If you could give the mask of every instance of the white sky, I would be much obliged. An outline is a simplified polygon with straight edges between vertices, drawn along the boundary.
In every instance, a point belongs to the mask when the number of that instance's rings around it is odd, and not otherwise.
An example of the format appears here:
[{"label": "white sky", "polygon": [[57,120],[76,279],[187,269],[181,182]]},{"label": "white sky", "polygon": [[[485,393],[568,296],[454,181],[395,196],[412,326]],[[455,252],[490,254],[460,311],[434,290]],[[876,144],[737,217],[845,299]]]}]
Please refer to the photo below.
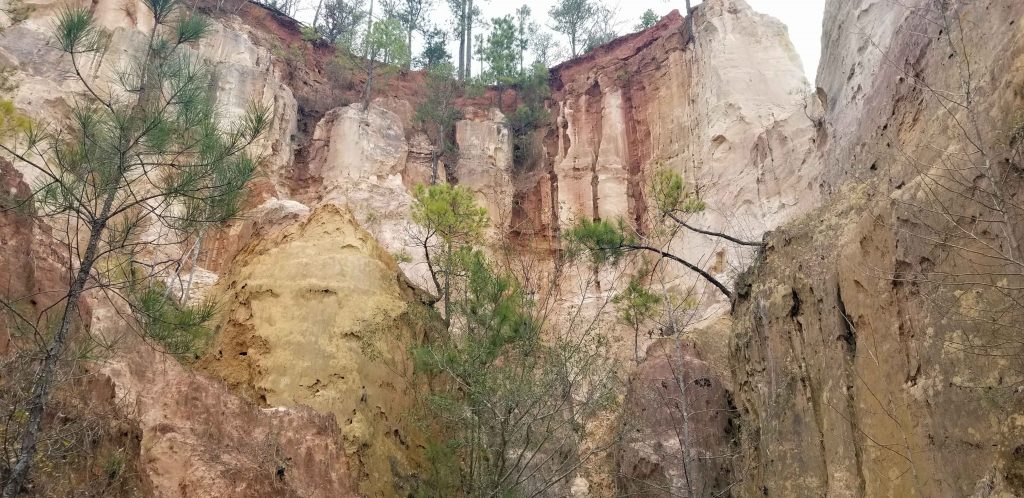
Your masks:
[{"label": "white sky", "polygon": [[[825,0],[746,0],[754,10],[770,15],[780,20],[788,26],[790,36],[803,63],[809,81],[813,83],[820,55],[822,20]],[[629,33],[638,22],[643,12],[650,8],[661,17],[674,9],[685,11],[685,0],[600,0],[608,6],[617,9],[619,22],[616,28],[620,35]],[[550,23],[547,14],[555,0],[474,0],[475,4],[481,7],[483,20],[515,13],[515,9],[524,4],[531,6],[533,20],[545,30]],[[433,6],[426,16],[428,22],[445,27],[450,27],[447,0],[433,0]],[[299,1],[303,6],[295,16],[308,23],[312,17],[312,8],[305,5],[311,4],[315,8],[316,0]],[[421,43],[418,38],[414,46],[414,55],[419,51]],[[568,46],[565,37],[556,35],[556,39]],[[693,0],[695,6],[702,0]]]}]

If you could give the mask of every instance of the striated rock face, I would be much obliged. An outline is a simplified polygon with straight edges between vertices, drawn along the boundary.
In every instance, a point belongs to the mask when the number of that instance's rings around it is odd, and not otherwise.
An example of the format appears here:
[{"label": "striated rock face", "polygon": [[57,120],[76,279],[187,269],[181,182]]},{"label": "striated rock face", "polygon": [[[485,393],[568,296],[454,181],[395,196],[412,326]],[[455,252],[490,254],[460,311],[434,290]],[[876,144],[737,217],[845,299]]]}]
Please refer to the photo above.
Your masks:
[{"label": "striated rock face", "polygon": [[131,335],[106,329],[122,327],[122,321],[113,310],[103,308],[95,313],[91,330],[109,337],[119,337],[119,356],[94,368],[94,395],[103,403],[118,407],[121,415],[141,432],[138,454],[128,456],[137,460],[150,496],[165,497],[189,496],[260,497],[331,497],[354,496],[355,482],[349,475],[339,427],[332,416],[304,407],[284,407],[264,408],[231,392],[227,387],[211,378],[190,372],[174,359],[160,353]]},{"label": "striated rock face", "polygon": [[419,341],[412,315],[416,296],[389,255],[347,212],[330,204],[315,210],[306,217],[253,242],[236,257],[237,264],[221,279],[225,320],[217,332],[217,340],[202,363],[202,369],[226,381],[233,389],[264,406],[307,406],[337,419],[362,492],[373,495],[395,493],[394,483],[407,477],[416,459],[421,437],[413,423],[414,392],[409,383],[412,373],[407,350]]},{"label": "striated rock face", "polygon": [[[407,249],[410,229],[409,212],[412,198],[403,180],[409,149],[405,135],[405,122],[398,113],[374,103],[370,107],[369,112],[364,112],[360,104],[330,110],[317,125],[311,146],[309,174],[315,181],[317,195],[323,202],[345,206],[389,251],[398,252]],[[412,108],[406,101],[399,101],[408,113]]]},{"label": "striated rock face", "polygon": [[[333,109],[317,124],[311,145],[307,176],[298,179],[310,185],[310,202],[343,206],[350,210],[359,222],[392,254],[402,255],[402,269],[416,285],[433,291],[423,253],[415,238],[421,228],[411,221],[412,186],[430,182],[430,147],[422,134],[414,132],[411,120],[413,109],[409,101],[390,98],[376,100],[365,113],[360,104]],[[508,229],[513,191],[510,178],[511,150],[508,132],[502,125],[503,117],[498,110],[474,118],[459,120],[456,125],[456,141],[460,151],[458,163],[450,168],[450,178],[477,193],[480,204],[488,208],[493,227],[500,233]],[[444,181],[445,171],[439,171],[439,180]]]},{"label": "striated rock face", "polygon": [[[6,276],[0,284],[0,299],[17,299],[16,305],[30,309],[33,316],[50,306],[65,294],[59,290],[62,279],[61,269],[65,259],[55,243],[45,243],[50,237],[49,228],[26,215],[31,209],[31,205],[22,205],[21,201],[29,195],[30,188],[21,175],[7,160],[0,159],[0,273]],[[5,315],[0,321],[0,357],[5,356],[11,348],[11,333],[19,324],[12,317]],[[87,317],[89,313],[87,308],[80,313]]]},{"label": "striated rock face", "polygon": [[[545,272],[560,229],[582,218],[623,219],[651,231],[649,181],[661,167],[681,173],[709,206],[692,224],[753,239],[768,235],[769,246],[759,255],[691,233],[676,235],[669,248],[738,287],[736,307],[679,349],[674,339],[655,341],[633,377],[623,405],[630,432],[613,457],[621,491],[650,495],[726,491],[737,496],[1024,496],[1024,408],[1021,404],[1022,238],[1021,132],[1016,112],[1024,106],[1024,4],[1015,1],[829,0],[817,89],[811,91],[781,23],[752,11],[742,0],[707,0],[695,11],[693,34],[678,14],[551,70],[551,125],[537,132],[522,161],[515,161],[503,114],[483,100],[463,102],[466,118],[456,124],[459,161],[444,165],[439,178],[466,186],[487,206],[496,233],[510,232],[517,249],[537,249]],[[329,48],[300,44],[300,63],[273,55],[303,42],[295,23],[252,4],[230,1],[200,6],[215,15],[210,37],[192,48],[214,65],[217,104],[226,120],[239,116],[250,98],[273,107],[273,125],[254,150],[267,157],[241,219],[205,237],[190,298],[214,297],[223,306],[217,340],[193,372],[126,335],[122,352],[89,367],[87,394],[118,410],[145,491],[156,496],[353,496],[388,496],[413,489],[425,439],[415,423],[408,348],[421,340],[413,314],[424,297],[409,282],[430,289],[409,216],[412,186],[430,180],[430,145],[411,117],[422,91],[422,74],[403,74],[365,110],[342,99],[357,92],[328,77]],[[31,0],[32,16],[0,35],[0,66],[13,68],[13,89],[2,96],[34,118],[59,123],[85,91],[47,40],[59,2]],[[45,226],[3,210],[0,217],[0,294],[38,295],[37,309],[53,301],[45,291],[61,287],[61,256]],[[83,64],[103,87],[151,28],[138,22],[142,2],[103,0],[87,4],[110,34],[109,46]],[[0,163],[0,196],[25,194],[33,173]],[[91,306],[81,314],[97,334],[120,334],[113,309]],[[573,496],[599,496],[609,475],[578,475],[565,484]],[[599,296],[581,305],[599,307],[632,269],[599,275]],[[669,289],[685,294],[694,276],[668,265]],[[565,271],[592,292],[592,268]],[[151,258],[179,257],[188,247],[165,247]],[[6,328],[0,328],[0,355],[11,349]],[[725,311],[725,302],[709,298],[712,313]],[[599,326],[615,331],[610,314]]]},{"label": "striated rock face", "polygon": [[[465,119],[457,121],[455,129],[456,142],[459,148],[459,155],[454,175],[460,185],[467,187],[474,192],[480,205],[487,208],[493,230],[503,234],[509,230],[512,217],[511,213],[514,190],[511,177],[513,161],[509,132],[504,125],[504,116],[496,109],[491,109],[489,113],[475,119]],[[472,109],[467,114],[473,115]]]},{"label": "striated rock face", "polygon": [[[582,217],[610,219],[622,218],[649,229],[647,189],[653,174],[663,167],[680,173],[708,204],[708,209],[693,220],[693,224],[758,240],[764,232],[817,205],[816,154],[819,146],[811,117],[821,112],[810,91],[798,59],[781,22],[754,12],[741,0],[706,1],[695,14],[696,44],[690,44],[683,18],[674,12],[649,30],[620,39],[552,70],[554,127],[546,131],[543,141],[550,181],[540,176],[522,200],[537,203],[524,211],[543,212],[550,196],[554,205],[552,227],[570,225]],[[719,254],[713,273],[727,280],[750,259],[750,252],[732,248],[696,233],[678,235],[671,249],[710,268],[707,255]],[[690,273],[677,273],[682,279],[675,286],[692,286]]]},{"label": "striated rock face", "polygon": [[[214,69],[215,99],[224,121],[231,122],[243,114],[251,101],[269,106],[273,114],[269,129],[252,148],[254,153],[266,158],[263,166],[271,179],[291,163],[293,156],[292,137],[295,133],[297,106],[291,91],[274,65],[270,50],[253,42],[251,38],[252,30],[235,18],[223,18],[212,22],[208,35],[194,48]],[[73,72],[72,64],[50,41],[56,16],[67,3],[45,0],[32,0],[24,3],[32,10],[28,19],[6,29],[0,39],[0,66],[16,69],[12,81],[13,93],[6,96],[23,112],[41,122],[60,124],[77,100],[86,97],[87,92]],[[146,8],[143,2],[106,1],[80,4],[92,8],[99,26],[110,32],[110,37],[104,50],[83,56],[80,64],[93,86],[103,94],[118,87],[116,82],[119,71],[142,46],[151,27],[137,24],[148,16],[136,14]],[[274,193],[278,185],[256,185],[255,191]],[[34,180],[32,170],[25,169],[28,180]]]},{"label": "striated rock face", "polygon": [[828,205],[773,235],[763,261],[743,280],[748,287],[736,309],[731,361],[741,426],[749,429],[742,439],[744,469],[755,469],[739,487],[744,496],[1021,496],[1022,414],[1019,333],[1024,313],[1019,304],[1024,275],[1017,255],[1022,239],[1020,155],[1016,113],[1024,104],[1019,82],[1024,72],[1024,5],[1017,2],[830,1],[826,8],[825,51],[817,82],[828,106],[825,118],[828,146],[821,166]]}]

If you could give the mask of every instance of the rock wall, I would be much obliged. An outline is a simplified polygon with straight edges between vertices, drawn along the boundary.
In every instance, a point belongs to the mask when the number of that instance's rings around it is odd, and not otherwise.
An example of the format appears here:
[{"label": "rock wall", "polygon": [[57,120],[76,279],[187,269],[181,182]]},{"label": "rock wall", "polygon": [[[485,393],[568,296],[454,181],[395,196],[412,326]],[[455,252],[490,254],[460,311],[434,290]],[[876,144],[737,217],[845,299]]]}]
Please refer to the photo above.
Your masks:
[{"label": "rock wall", "polygon": [[214,378],[196,374],[127,331],[116,311],[103,306],[94,315],[90,331],[118,341],[117,356],[90,369],[92,395],[103,405],[113,406],[130,427],[136,427],[141,435],[138,452],[126,457],[139,462],[140,472],[148,496],[164,497],[213,496],[236,497],[330,497],[355,496],[356,480],[350,475],[343,431],[332,415],[306,407],[258,404],[237,394]]},{"label": "rock wall", "polygon": [[[695,11],[693,43],[683,18],[675,11],[649,30],[624,37],[552,69],[552,126],[543,133],[543,159],[533,168],[547,171],[547,175],[532,174],[520,187],[519,204],[528,204],[523,213],[551,213],[547,221],[528,215],[512,223],[534,232],[541,222],[553,232],[582,218],[625,219],[643,231],[654,230],[647,195],[652,175],[662,168],[680,173],[709,207],[690,221],[694,224],[758,241],[763,233],[817,205],[816,155],[820,149],[814,118],[821,115],[820,105],[809,87],[782,23],[753,11],[743,0],[709,1]],[[752,251],[722,244],[720,240],[691,232],[676,235],[668,247],[728,282],[750,261]],[[695,295],[708,294],[705,303],[722,312],[725,303],[685,269],[669,268],[672,291],[685,296],[695,284]]]},{"label": "rock wall", "polygon": [[[304,444],[327,444],[328,468],[305,462],[295,473],[330,476],[322,489],[299,477],[285,487],[295,493],[343,492],[390,493],[417,469],[420,437],[412,426],[410,391],[397,373],[408,370],[407,348],[419,339],[408,312],[421,298],[402,278],[430,290],[421,254],[410,237],[418,228],[409,219],[411,187],[427,178],[429,147],[411,118],[422,89],[422,75],[410,74],[393,79],[367,109],[347,103],[359,81],[338,82],[330,77],[330,51],[301,41],[295,22],[244,1],[200,4],[214,19],[209,37],[192,48],[214,66],[217,105],[226,121],[240,115],[251,98],[272,107],[272,126],[254,150],[267,158],[252,185],[243,218],[204,238],[197,266],[167,279],[175,293],[184,291],[184,276],[195,275],[190,298],[214,297],[222,303],[223,316],[215,344],[201,361],[201,375],[186,381],[177,365],[130,348],[97,373],[114,379],[114,391],[140,405],[142,438],[155,448],[144,471],[158,489],[214,489],[229,493],[263,493],[266,461],[243,456],[264,447],[250,440],[224,462],[203,459],[182,444],[224,445],[247,425],[264,427],[278,435],[275,444],[296,446],[281,458],[295,459]],[[445,166],[448,179],[472,189],[489,211],[495,236],[511,232],[523,247],[552,248],[557,230],[582,216],[631,219],[644,226],[646,179],[660,166],[683,172],[718,212],[737,201],[737,216],[701,218],[712,227],[734,229],[752,237],[814,204],[814,197],[794,194],[780,201],[814,150],[813,103],[781,24],[752,12],[742,1],[711,2],[698,14],[697,47],[688,46],[681,16],[671,15],[652,30],[624,38],[552,71],[552,129],[542,130],[526,165],[513,165],[512,143],[491,93],[478,100],[463,99],[466,117],[456,124],[459,162]],[[15,69],[10,100],[30,117],[60,122],[86,90],[76,82],[67,60],[46,43],[58,4],[33,0],[31,17],[0,35],[0,62]],[[103,88],[112,82],[116,67],[136,50],[152,27],[140,24],[142,4],[117,5],[101,1],[88,4],[111,37],[106,49],[88,59],[89,76]],[[217,418],[222,434],[203,442],[202,427],[183,417],[190,411],[206,414],[205,398],[222,399],[243,425]],[[250,488],[236,488],[211,476],[258,473]],[[189,247],[168,246],[147,258],[170,258],[186,253]],[[690,238],[675,243],[698,255],[712,249]],[[334,415],[338,428],[304,411],[300,404]],[[770,151],[789,151],[800,159],[775,164]],[[694,55],[710,50],[724,63],[715,65]],[[162,389],[180,395],[163,401],[146,395]],[[748,254],[730,253],[717,259],[739,264]],[[756,59],[744,54],[753,42],[763,53]],[[298,440],[292,430],[310,430],[316,437]],[[716,273],[735,273],[720,263]],[[158,364],[163,376],[145,370]]]},{"label": "rock wall", "polygon": [[732,486],[730,473],[735,453],[727,434],[732,431],[733,412],[724,384],[692,344],[680,338],[662,338],[649,348],[646,359],[633,374],[623,406],[623,440],[617,449],[616,464],[619,493],[640,496],[714,496],[727,493]]},{"label": "rock wall", "polygon": [[824,121],[828,145],[821,167],[826,206],[773,234],[763,260],[743,280],[747,286],[736,309],[730,361],[740,424],[748,430],[740,440],[744,456],[738,488],[744,496],[1019,496],[1021,488],[1020,355],[1019,329],[1024,315],[1017,302],[1024,275],[1014,253],[1021,243],[1020,158],[1014,137],[1023,100],[1020,82],[1024,74],[1024,6],[1016,2],[884,2],[829,1],[826,11],[824,54],[818,76],[819,94],[828,103]]},{"label": "rock wall", "polygon": [[389,254],[345,210],[327,204],[264,233],[235,257],[236,263],[223,277],[218,291],[226,313],[215,342],[200,367],[259,404],[270,407],[304,405],[337,419],[346,452],[353,457],[353,469],[363,494],[390,494],[403,489],[401,483],[421,465],[419,451],[424,445],[413,408],[416,398],[408,350],[421,340],[415,319],[417,296]]},{"label": "rock wall", "polygon": [[[657,495],[656,490],[724,489],[738,496],[1011,496],[1024,494],[1019,323],[1021,216],[1020,133],[1015,112],[1024,106],[1024,6],[1012,1],[829,0],[826,11],[823,56],[814,92],[806,82],[783,25],[737,0],[708,0],[694,12],[694,33],[676,12],[644,32],[626,36],[551,70],[550,125],[538,131],[522,162],[513,161],[512,143],[491,95],[463,101],[466,117],[455,126],[460,160],[444,166],[446,179],[471,188],[488,209],[495,231],[550,264],[560,230],[581,218],[626,219],[642,231],[654,229],[646,193],[652,174],[662,167],[681,173],[709,206],[691,222],[751,239],[769,238],[761,255],[690,233],[675,236],[668,247],[739,288],[731,318],[722,318],[728,303],[712,297],[706,303],[715,321],[690,333],[680,355],[673,340],[656,341],[631,381],[624,418],[638,425],[615,454],[620,488]],[[412,186],[429,178],[429,144],[411,117],[424,87],[421,73],[404,74],[390,81],[367,109],[350,102],[360,86],[358,77],[340,82],[330,77],[331,50],[302,41],[295,22],[244,1],[200,5],[215,17],[210,36],[193,49],[215,65],[217,102],[226,120],[239,115],[251,97],[273,107],[272,127],[256,146],[266,158],[241,219],[204,238],[193,297],[215,296],[224,304],[217,339],[195,373],[135,342],[90,372],[100,398],[131,413],[142,478],[154,495],[315,496],[386,495],[413,488],[425,438],[415,425],[406,351],[421,338],[412,315],[430,287],[409,215]],[[7,97],[26,114],[60,123],[84,91],[46,36],[59,4],[32,0],[30,18],[0,34],[0,64],[15,69]],[[0,212],[2,247],[0,270],[26,266],[32,273],[6,283],[8,292],[39,292],[57,286],[56,273],[28,263],[56,258],[46,227]],[[104,83],[151,28],[137,20],[142,4],[101,1],[88,4],[111,35],[107,48],[87,61],[91,76]],[[600,297],[610,297],[632,269],[622,267],[595,280],[588,268],[570,272]],[[100,307],[84,313],[97,333],[117,333],[115,310]],[[684,295],[697,279],[670,266],[666,268],[671,290]],[[694,412],[689,448],[680,443],[679,400]],[[25,188],[6,167],[2,194]],[[186,247],[169,247],[152,258],[184,254]],[[675,455],[701,463],[694,475]],[[589,484],[580,476],[571,487],[582,494]]]},{"label": "rock wall", "polygon": [[[120,71],[138,51],[152,27],[140,25],[147,17],[139,13],[146,9],[142,2],[123,4],[117,1],[74,3],[30,0],[24,3],[31,13],[27,19],[5,29],[0,41],[0,65],[13,70],[10,94],[3,96],[13,101],[19,110],[40,122],[58,124],[68,117],[72,106],[88,94],[75,75],[69,60],[51,43],[52,27],[61,8],[66,5],[92,8],[98,26],[111,35],[100,51],[83,56],[80,64],[90,81],[101,94],[117,89],[117,78]],[[253,152],[266,158],[263,166],[271,178],[291,164],[293,157],[292,137],[295,133],[297,104],[279,69],[275,66],[270,49],[254,43],[252,30],[238,19],[224,18],[212,23],[207,37],[195,46],[186,48],[199,54],[215,68],[216,103],[225,122],[231,122],[243,114],[251,101],[269,106],[273,113],[269,129],[253,147]],[[258,188],[272,196],[280,186],[271,184]],[[34,180],[33,171],[24,169],[29,181]]]},{"label": "rock wall", "polygon": [[[98,361],[83,362],[68,381],[59,383],[51,399],[56,415],[47,418],[47,436],[63,436],[60,461],[43,462],[28,487],[31,496],[130,496],[321,497],[354,496],[340,430],[332,417],[301,407],[262,407],[237,395],[220,383],[192,371],[143,341],[121,318],[127,310],[117,309],[99,292],[87,292],[71,339],[73,351],[89,351]],[[68,255],[50,234],[51,227],[30,216],[30,206],[17,207],[6,201],[23,198],[29,187],[9,163],[0,160],[0,184],[6,197],[0,199],[0,269],[6,277],[0,287],[0,298],[13,300],[25,316],[34,316],[64,296],[63,284]],[[10,402],[8,389],[18,389],[18,373],[10,370],[24,364],[11,361],[11,331],[21,330],[20,341],[24,341],[24,327],[6,315],[0,323],[0,351],[5,403]]]}]

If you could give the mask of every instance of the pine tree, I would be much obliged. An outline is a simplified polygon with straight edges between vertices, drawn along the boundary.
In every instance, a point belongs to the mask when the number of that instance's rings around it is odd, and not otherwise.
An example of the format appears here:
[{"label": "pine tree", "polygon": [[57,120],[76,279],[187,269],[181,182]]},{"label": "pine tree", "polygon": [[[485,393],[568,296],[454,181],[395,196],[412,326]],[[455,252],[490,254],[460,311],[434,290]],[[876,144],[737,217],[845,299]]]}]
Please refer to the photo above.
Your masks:
[{"label": "pine tree", "polygon": [[425,230],[416,242],[423,248],[429,272],[436,289],[442,300],[446,323],[450,322],[452,310],[451,304],[452,286],[458,263],[458,253],[470,249],[476,244],[482,241],[483,234],[488,222],[487,210],[476,204],[472,192],[465,188],[448,184],[438,184],[429,186],[419,185],[414,190],[414,203],[411,218]]},{"label": "pine tree", "polygon": [[486,44],[483,50],[483,58],[488,64],[487,79],[497,86],[498,94],[498,107],[502,107],[502,95],[505,88],[518,80],[520,72],[518,66],[519,53],[518,44],[518,33],[512,17],[507,15],[501,18],[492,19],[493,27],[486,40]]},{"label": "pine tree", "polygon": [[[97,288],[128,303],[142,325],[160,323],[156,334],[173,333],[174,325],[164,319],[181,319],[183,328],[189,329],[210,316],[209,310],[193,313],[177,306],[172,314],[164,294],[143,283],[154,275],[141,264],[147,246],[195,240],[204,229],[235,216],[244,188],[257,166],[244,151],[266,128],[270,110],[254,105],[239,122],[227,128],[218,122],[211,87],[211,69],[194,53],[182,48],[206,35],[208,23],[175,0],[145,0],[155,27],[140,57],[116,75],[121,88],[103,94],[101,86],[87,78],[82,61],[99,50],[103,37],[89,10],[72,8],[60,12],[55,27],[56,44],[66,55],[91,98],[76,105],[67,126],[56,131],[33,125],[24,126],[0,147],[9,158],[33,170],[41,180],[34,186],[32,201],[40,217],[72,217],[79,229],[68,234],[68,252],[73,258],[68,288],[59,304],[59,316],[52,331],[36,331],[46,338],[25,410],[15,462],[6,474],[2,497],[11,498],[19,494],[34,461],[57,369],[68,345],[84,292]],[[154,225],[171,236],[161,241],[148,240],[142,233]]]},{"label": "pine tree", "polygon": [[549,14],[555,24],[552,28],[569,37],[571,56],[576,57],[579,53],[584,38],[588,30],[594,22],[600,11],[600,5],[591,0],[561,0],[550,9]]},{"label": "pine tree", "polygon": [[651,9],[647,9],[642,15],[640,21],[634,28],[635,31],[640,31],[644,30],[653,26],[658,22],[659,18],[655,12]]}]

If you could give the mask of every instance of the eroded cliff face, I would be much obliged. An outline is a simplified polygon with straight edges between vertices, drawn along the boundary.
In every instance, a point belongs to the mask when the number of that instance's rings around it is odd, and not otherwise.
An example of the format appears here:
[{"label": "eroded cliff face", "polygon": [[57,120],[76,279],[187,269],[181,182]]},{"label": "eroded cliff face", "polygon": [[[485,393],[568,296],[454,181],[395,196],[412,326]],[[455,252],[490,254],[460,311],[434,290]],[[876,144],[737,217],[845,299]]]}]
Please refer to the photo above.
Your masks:
[{"label": "eroded cliff face", "polygon": [[413,317],[417,296],[393,260],[351,215],[340,208],[327,204],[278,228],[265,226],[265,232],[234,257],[236,262],[224,276],[218,290],[228,311],[217,333],[217,338],[200,367],[227,382],[228,386],[268,407],[304,405],[338,420],[345,449],[352,456],[362,494],[389,494],[404,490],[400,483],[417,469],[418,450],[424,446],[423,436],[416,426],[409,347],[421,341]]},{"label": "eroded cliff face", "polygon": [[1017,2],[881,2],[829,1],[826,11],[824,56],[818,78],[819,92],[828,103],[825,121],[829,145],[821,165],[828,205],[773,234],[763,260],[744,280],[749,286],[737,307],[731,359],[739,417],[745,429],[742,494],[790,496],[1021,496],[1020,349],[1021,310],[1016,303],[1022,275],[1015,253],[1021,242],[1020,160],[1014,135],[1022,100],[1020,80],[1024,66],[1024,6]]},{"label": "eroded cliff face", "polygon": [[[267,158],[252,186],[242,219],[202,238],[198,259],[164,278],[176,296],[189,289],[189,300],[217,299],[223,311],[217,335],[196,376],[132,342],[94,374],[110,380],[117,397],[139,407],[143,475],[157,494],[267,494],[329,495],[393,493],[421,466],[422,435],[414,429],[406,352],[420,339],[408,313],[425,298],[412,287],[431,289],[420,251],[409,238],[419,228],[410,220],[411,188],[430,177],[429,143],[411,118],[423,88],[421,74],[396,77],[364,111],[359,104],[348,105],[360,81],[338,82],[329,77],[330,50],[302,42],[295,22],[243,1],[199,6],[214,17],[210,36],[192,49],[215,66],[216,99],[225,121],[241,115],[251,98],[272,108],[272,125],[253,151]],[[804,165],[816,151],[813,115],[817,111],[781,25],[732,0],[709,3],[697,16],[696,45],[690,44],[679,14],[670,15],[651,30],[624,38],[552,71],[551,126],[540,131],[525,164],[514,165],[512,142],[492,95],[462,101],[465,118],[455,125],[459,161],[443,165],[443,178],[471,188],[489,211],[494,236],[510,233],[523,248],[538,248],[542,265],[549,265],[558,230],[585,216],[627,219],[645,225],[647,180],[660,167],[682,172],[712,206],[699,222],[752,238],[815,204]],[[46,43],[58,4],[30,1],[31,15],[0,36],[0,59],[14,71],[9,99],[32,118],[60,123],[87,91],[76,82],[70,64]],[[152,28],[137,21],[143,5],[96,2],[89,6],[110,35],[108,46],[85,62],[94,81],[106,86]],[[673,242],[685,254],[719,253],[707,265],[726,280],[751,256],[690,237]],[[215,461],[202,456],[242,434],[246,427],[263,429],[270,439],[236,445],[231,457]],[[188,254],[190,246],[164,245],[146,257],[153,261]],[[117,310],[101,308],[93,329],[116,330]],[[231,408],[208,417],[217,428],[206,434],[200,415],[212,409],[209,401]],[[269,466],[293,461],[282,482]],[[617,284],[609,281],[598,291],[609,297]],[[758,57],[747,56],[750,44],[762,51]],[[250,456],[273,447],[273,457]],[[711,51],[718,63],[695,54]],[[218,480],[220,475],[255,477]],[[163,233],[146,234],[159,242]],[[169,399],[151,396],[164,390]]]},{"label": "eroded cliff face", "polygon": [[714,496],[728,493],[732,486],[731,472],[735,458],[730,436],[734,429],[731,401],[719,374],[703,358],[692,342],[674,337],[660,339],[648,348],[646,360],[633,372],[623,407],[622,421],[624,428],[623,440],[615,454],[619,494],[644,496]]},{"label": "eroded cliff face", "polygon": [[[739,496],[1008,496],[1024,494],[1018,338],[1002,326],[1019,318],[984,314],[1009,307],[1023,283],[1015,256],[993,264],[990,251],[1012,255],[1021,244],[1019,151],[1014,141],[1015,111],[1023,106],[1024,6],[1006,1],[947,2],[961,16],[952,22],[934,1],[830,0],[825,17],[825,49],[815,92],[808,85],[781,23],[752,11],[742,0],[707,0],[695,11],[692,35],[678,13],[552,70],[551,123],[537,132],[523,161],[515,162],[511,138],[491,97],[463,100],[465,118],[455,125],[459,161],[443,165],[442,178],[471,188],[488,210],[495,235],[509,233],[516,249],[537,255],[547,272],[561,229],[582,218],[623,219],[650,230],[649,179],[662,167],[681,173],[709,206],[692,223],[769,243],[761,255],[692,233],[677,235],[667,247],[740,289],[734,306],[703,290],[708,320],[685,338],[654,341],[630,382],[622,422],[631,432],[609,457],[614,475],[574,477],[573,496],[611,494],[610,484],[651,495],[725,490]],[[432,290],[410,216],[412,186],[430,179],[430,143],[412,119],[424,85],[421,73],[400,75],[367,108],[349,103],[362,85],[330,79],[330,49],[302,42],[296,23],[247,2],[200,6],[215,18],[210,37],[193,49],[216,66],[217,101],[227,119],[240,114],[251,97],[273,108],[272,128],[255,146],[267,159],[252,187],[243,218],[205,236],[196,266],[165,278],[178,293],[192,274],[191,300],[211,297],[223,304],[216,340],[193,372],[119,330],[116,310],[92,300],[82,316],[95,332],[126,337],[122,351],[90,369],[90,396],[119,409],[142,488],[157,496],[311,496],[390,495],[414,487],[426,437],[415,424],[407,351],[422,339],[412,315]],[[46,41],[58,3],[33,0],[31,17],[0,35],[0,63],[13,68],[10,100],[31,117],[59,122],[84,94],[67,64]],[[6,236],[0,268],[29,267],[30,273],[7,283],[7,293],[36,293],[57,286],[59,255],[46,226],[0,212],[0,233]],[[136,21],[141,4],[100,1],[89,5],[111,35],[108,49],[89,58],[90,76],[104,82],[151,28]],[[991,202],[977,202],[992,186],[975,174],[948,185],[934,179],[958,163],[978,163],[970,142],[978,140],[999,177],[1010,222],[992,218]],[[563,299],[612,296],[634,269],[618,268],[592,283],[588,268],[565,276],[587,282]],[[670,265],[668,287],[683,295],[699,280]],[[25,183],[6,167],[4,191],[25,192]],[[980,270],[1006,278],[985,286],[969,279]],[[601,325],[623,340],[633,338],[609,316]],[[185,255],[189,247],[168,246],[148,259]],[[989,224],[963,231],[965,219]],[[280,55],[298,46],[298,60]],[[970,94],[970,106],[951,105]]]},{"label": "eroded cliff face", "polygon": [[[98,291],[88,291],[79,312],[71,349],[88,351],[99,360],[77,364],[68,381],[58,385],[50,400],[55,412],[48,420],[61,438],[58,460],[46,461],[54,455],[45,451],[35,480],[28,487],[29,495],[50,496],[90,495],[103,496],[132,496],[321,497],[354,496],[355,481],[350,477],[340,429],[332,416],[304,407],[263,407],[237,394],[213,378],[197,374],[143,340],[121,317],[127,310],[116,308]],[[0,287],[0,296],[14,301],[21,310],[43,311],[64,295],[60,290],[68,254],[49,232],[53,229],[29,215],[30,210],[6,202],[20,197],[5,197],[0,223],[3,230],[0,269],[8,277]],[[15,320],[0,321],[0,335],[5,375],[18,375],[10,361],[11,332],[23,328]],[[30,188],[6,161],[1,161],[0,179],[5,195],[25,192]]]},{"label": "eroded cliff face", "polygon": [[[551,214],[544,222],[553,230],[571,225],[582,218],[624,219],[643,229],[651,229],[648,193],[651,178],[660,168],[678,172],[709,206],[691,222],[756,241],[767,231],[817,205],[817,131],[813,119],[821,113],[820,106],[809,90],[798,59],[781,22],[754,12],[744,1],[714,1],[703,6],[694,13],[694,43],[681,16],[674,12],[646,31],[625,37],[552,70],[552,111],[556,121],[543,135],[544,162],[548,174],[525,188],[522,198],[540,202],[525,212]],[[750,260],[751,251],[721,244],[719,240],[694,233],[683,233],[671,240],[671,250],[700,264],[727,282]],[[691,274],[672,269],[672,290],[682,293],[694,284]]]}]

